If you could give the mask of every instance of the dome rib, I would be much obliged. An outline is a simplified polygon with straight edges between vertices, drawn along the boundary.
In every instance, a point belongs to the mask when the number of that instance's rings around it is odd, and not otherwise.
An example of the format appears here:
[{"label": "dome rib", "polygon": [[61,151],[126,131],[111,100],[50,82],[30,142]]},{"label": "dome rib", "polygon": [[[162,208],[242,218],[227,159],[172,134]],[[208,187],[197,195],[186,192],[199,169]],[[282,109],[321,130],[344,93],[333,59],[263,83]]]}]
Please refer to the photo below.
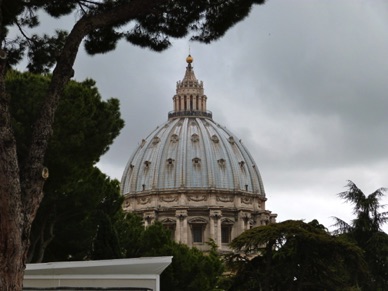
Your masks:
[{"label": "dome rib", "polygon": [[213,156],[209,153],[207,149],[209,149],[209,141],[207,137],[206,135],[205,137],[206,130],[206,126],[204,125],[205,119],[197,118],[196,118],[202,137],[202,141],[204,148],[203,153],[204,151],[204,156],[206,164],[206,168],[204,172],[205,175],[206,173],[207,181],[207,188],[213,188],[215,187],[214,182],[215,184],[215,174],[213,169],[211,166],[214,161],[213,160]]},{"label": "dome rib", "polygon": [[[231,144],[225,139],[227,138],[220,138],[220,142],[224,143],[223,144],[223,147],[225,154],[226,161],[228,161],[228,164],[231,170],[226,172],[228,173],[232,172],[228,180],[228,181],[232,181],[232,183],[231,187],[234,189],[239,189],[237,176],[238,174],[238,169],[236,169],[236,163],[233,163],[233,156],[231,153]],[[215,130],[219,136],[226,137],[226,135],[224,135],[225,131],[221,131],[216,128],[215,126]]]},{"label": "dome rib", "polygon": [[187,130],[183,130],[187,127],[188,120],[186,119],[184,120],[183,120],[181,128],[182,134],[182,149],[179,154],[180,154],[181,167],[180,186],[181,187],[186,187],[186,178],[187,168],[186,170],[187,164],[187,160],[186,162],[187,154],[187,145],[188,135]]},{"label": "dome rib", "polygon": [[[240,150],[241,153],[244,153],[243,156],[245,160],[250,160],[251,162],[251,167],[248,168],[254,188],[253,187],[253,192],[257,192],[261,195],[265,196],[265,191],[260,172],[253,158],[248,150],[243,143],[239,140],[238,144],[236,140],[235,144],[242,147],[243,151]],[[229,130],[225,128],[224,130],[231,136],[233,136],[233,135]],[[251,174],[253,170],[254,174]]]},{"label": "dome rib", "polygon": [[[179,137],[176,133],[176,124],[177,120],[173,121],[175,122],[171,122],[171,131],[166,131],[166,140],[164,144],[161,160],[159,172],[164,174],[159,176],[159,183],[162,189],[174,187],[180,187],[176,183],[176,179],[172,178],[177,175],[177,162],[178,144],[179,140],[174,140],[176,139],[172,137],[175,135]],[[163,168],[166,170],[163,172]]]},{"label": "dome rib", "polygon": [[168,142],[167,137],[169,133],[168,129],[170,125],[167,121],[161,129],[160,129],[156,136],[160,139],[158,143],[155,145],[155,152],[156,152],[154,156],[156,165],[154,169],[155,169],[154,176],[153,176],[151,188],[154,189],[164,185],[159,185],[159,179],[160,173],[164,173],[167,172],[163,169],[166,165],[165,161],[161,158],[164,156],[163,154],[165,150],[168,145]]},{"label": "dome rib", "polygon": [[[222,153],[222,149],[219,149],[219,137],[217,143],[212,140],[213,136],[217,136],[218,135],[215,129],[214,124],[211,120],[206,123],[209,125],[205,126],[205,131],[207,134],[207,141],[208,139],[210,145],[209,149],[211,149],[211,153],[208,154],[212,157],[210,168],[211,167],[213,171],[214,185],[215,183],[214,188],[218,188],[222,189],[222,188],[226,189],[231,187],[225,187],[227,186],[226,184],[224,188],[223,186],[224,182],[220,179],[219,179],[219,183],[217,183],[216,179],[218,175],[219,178],[221,177],[217,173],[219,169],[218,163],[218,159],[223,158],[224,160],[225,156],[221,155],[220,150]],[[229,170],[225,168],[226,172],[227,171]]]}]

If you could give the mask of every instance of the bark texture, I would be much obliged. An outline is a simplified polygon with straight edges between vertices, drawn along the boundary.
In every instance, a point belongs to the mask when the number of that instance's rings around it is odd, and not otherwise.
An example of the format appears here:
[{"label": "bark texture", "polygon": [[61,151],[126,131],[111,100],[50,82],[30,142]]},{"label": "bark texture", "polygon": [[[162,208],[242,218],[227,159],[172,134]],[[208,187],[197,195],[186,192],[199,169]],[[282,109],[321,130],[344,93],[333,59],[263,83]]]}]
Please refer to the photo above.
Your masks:
[{"label": "bark texture", "polygon": [[16,151],[16,143],[11,126],[11,119],[9,109],[9,96],[5,94],[4,74],[5,72],[6,62],[3,58],[0,62],[0,159],[0,290],[18,290],[21,288],[22,272],[24,268],[23,259],[23,247],[21,242],[23,234],[23,223],[21,199],[21,194],[18,165]]}]

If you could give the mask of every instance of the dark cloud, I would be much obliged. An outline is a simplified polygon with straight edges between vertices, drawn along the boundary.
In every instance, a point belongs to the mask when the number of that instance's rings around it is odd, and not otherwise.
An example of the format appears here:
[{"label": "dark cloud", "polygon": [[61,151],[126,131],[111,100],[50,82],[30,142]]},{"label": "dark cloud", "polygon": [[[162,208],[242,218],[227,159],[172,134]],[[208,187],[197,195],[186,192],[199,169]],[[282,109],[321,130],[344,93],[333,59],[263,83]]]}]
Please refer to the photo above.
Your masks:
[{"label": "dark cloud", "polygon": [[290,1],[270,0],[263,6],[255,7],[248,18],[231,29],[224,38],[210,45],[190,43],[185,39],[175,41],[172,48],[162,53],[141,49],[122,42],[114,52],[105,55],[89,57],[81,50],[75,66],[76,79],[94,78],[103,98],[116,97],[120,99],[122,115],[127,125],[98,166],[112,177],[120,179],[127,161],[139,142],[157,126],[167,120],[167,112],[171,110],[176,81],[183,78],[189,46],[194,59],[194,68],[197,78],[204,81],[209,110],[213,111],[214,120],[225,126],[243,140],[258,164],[263,178],[268,198],[267,207],[279,215],[279,220],[294,218],[310,220],[316,218],[327,226],[332,224],[331,215],[350,220],[352,213],[349,205],[343,203],[335,194],[344,190],[349,178],[368,194],[382,186],[388,186],[388,97],[388,3],[382,0],[330,1]]}]

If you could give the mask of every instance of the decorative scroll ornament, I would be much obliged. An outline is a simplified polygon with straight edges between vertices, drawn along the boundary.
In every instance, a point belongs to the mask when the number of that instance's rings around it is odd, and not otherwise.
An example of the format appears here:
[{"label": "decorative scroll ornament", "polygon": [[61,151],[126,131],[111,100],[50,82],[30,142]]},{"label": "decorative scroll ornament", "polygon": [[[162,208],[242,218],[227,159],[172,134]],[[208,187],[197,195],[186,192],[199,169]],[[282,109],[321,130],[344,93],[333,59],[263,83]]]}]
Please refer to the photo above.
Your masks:
[{"label": "decorative scroll ornament", "polygon": [[241,197],[241,202],[245,204],[252,204],[253,198],[251,197]]},{"label": "decorative scroll ornament", "polygon": [[124,208],[126,208],[130,207],[130,203],[129,199],[126,199],[124,203]]},{"label": "decorative scroll ornament", "polygon": [[166,202],[174,202],[178,200],[178,195],[162,195],[164,196],[159,196],[159,201]]},{"label": "decorative scroll ornament", "polygon": [[200,195],[196,194],[198,195],[188,195],[187,198],[189,201],[195,201],[197,202],[202,201],[206,201],[208,197],[206,196],[208,195]]},{"label": "decorative scroll ornament", "polygon": [[226,202],[233,202],[234,198],[233,195],[217,195],[216,198],[217,201]]},{"label": "decorative scroll ornament", "polygon": [[137,202],[140,204],[147,204],[151,202],[151,198],[149,197],[141,197],[137,199]]}]

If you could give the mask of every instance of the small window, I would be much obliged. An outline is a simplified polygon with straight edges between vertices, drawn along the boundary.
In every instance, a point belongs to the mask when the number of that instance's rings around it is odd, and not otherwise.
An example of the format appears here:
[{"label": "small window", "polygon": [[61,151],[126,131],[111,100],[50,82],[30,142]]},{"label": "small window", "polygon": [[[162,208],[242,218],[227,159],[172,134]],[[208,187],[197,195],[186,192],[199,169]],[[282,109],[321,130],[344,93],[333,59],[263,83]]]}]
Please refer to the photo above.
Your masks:
[{"label": "small window", "polygon": [[192,225],[192,229],[193,243],[202,243],[203,241],[203,225],[201,224],[197,224],[199,225]]},{"label": "small window", "polygon": [[160,142],[160,138],[156,136],[152,139],[154,140],[151,142],[155,145],[159,143]]},{"label": "small window", "polygon": [[218,139],[217,135],[213,135],[211,138],[211,139],[214,143],[218,143],[219,141],[219,137]]},{"label": "small window", "polygon": [[191,141],[194,142],[198,142],[199,141],[199,137],[198,134],[194,133],[191,137]]},{"label": "small window", "polygon": [[140,146],[141,148],[146,144],[146,140],[144,139],[142,139]]},{"label": "small window", "polygon": [[231,241],[231,231],[232,227],[229,225],[222,225],[221,228],[221,242],[224,244],[230,243]]},{"label": "small window", "polygon": [[199,167],[201,162],[201,159],[197,157],[196,157],[192,159],[193,164],[195,167]]},{"label": "small window", "polygon": [[216,161],[218,162],[218,163],[221,168],[224,168],[225,167],[225,163],[226,163],[225,159],[220,159]]},{"label": "small window", "polygon": [[170,139],[171,142],[174,143],[178,142],[179,138],[177,134],[173,134]]}]

